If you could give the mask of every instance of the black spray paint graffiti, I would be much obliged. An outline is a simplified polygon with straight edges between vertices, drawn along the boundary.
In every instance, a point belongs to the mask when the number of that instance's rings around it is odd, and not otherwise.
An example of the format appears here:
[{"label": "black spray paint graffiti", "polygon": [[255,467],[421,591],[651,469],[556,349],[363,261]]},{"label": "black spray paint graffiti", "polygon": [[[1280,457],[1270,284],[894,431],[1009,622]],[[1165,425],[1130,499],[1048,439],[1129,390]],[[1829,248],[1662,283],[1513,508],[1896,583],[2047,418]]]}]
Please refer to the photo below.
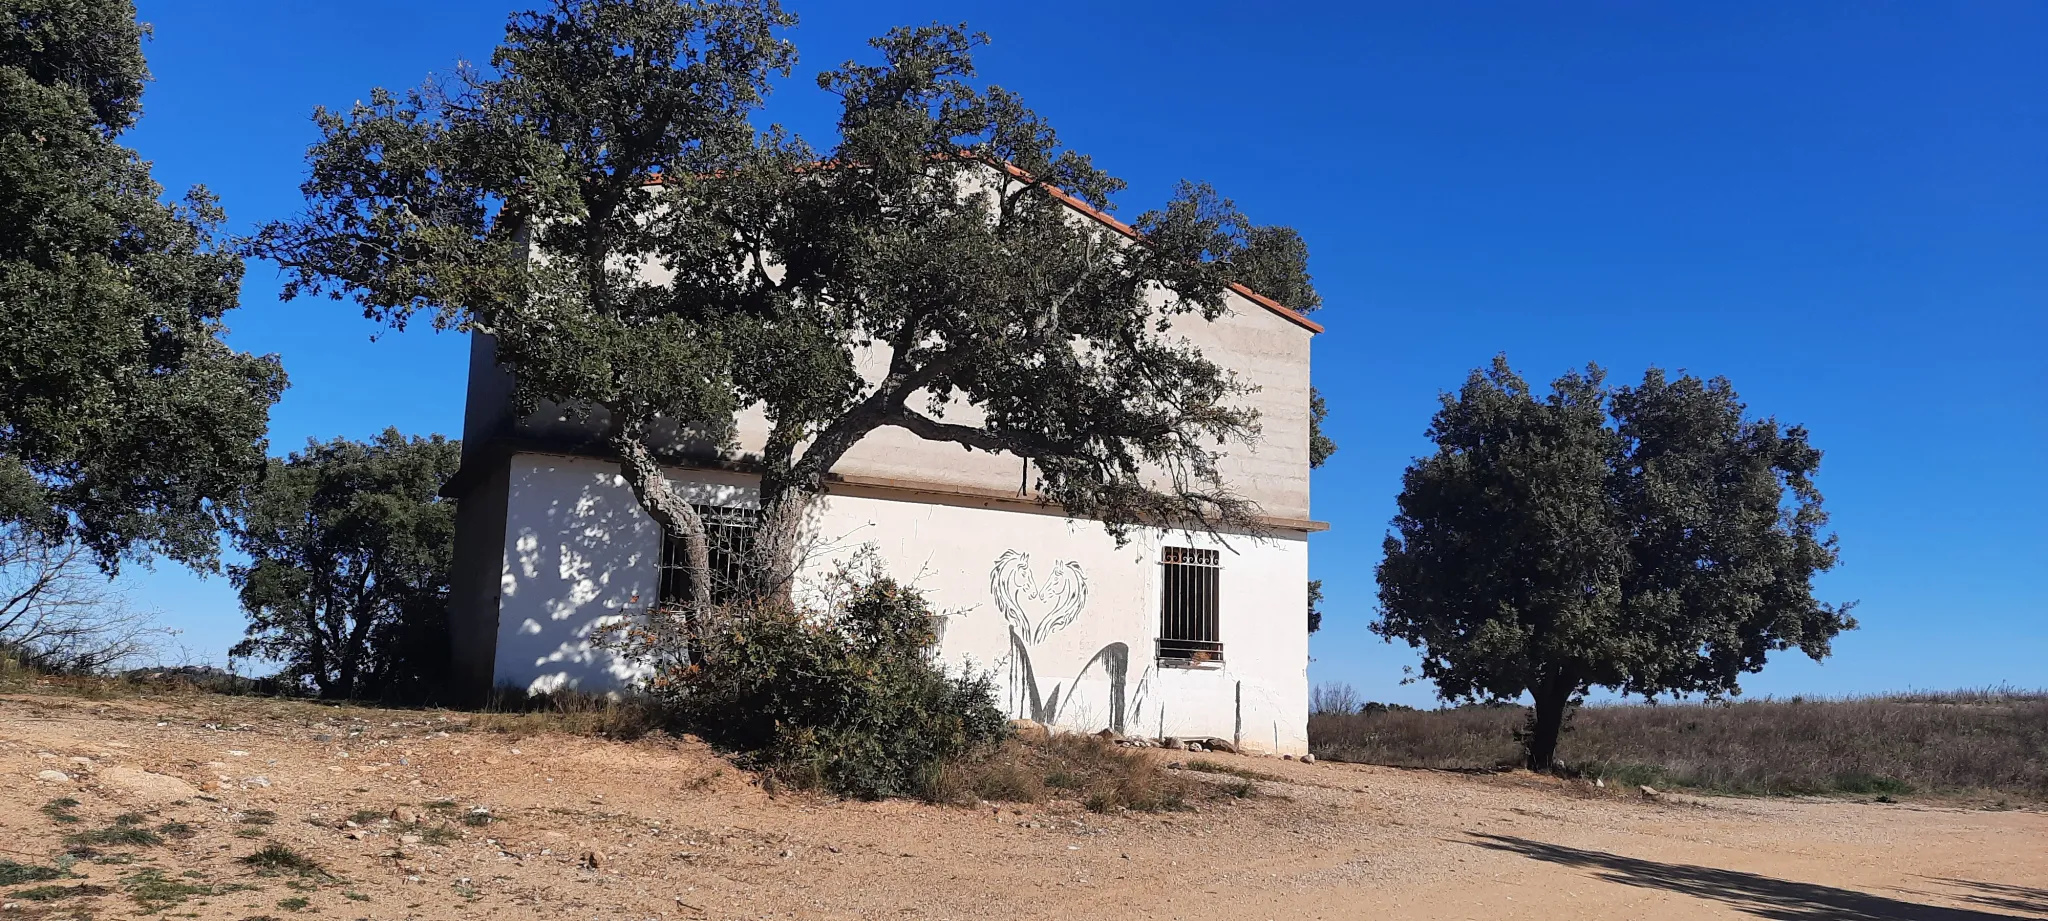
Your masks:
[{"label": "black spray paint graffiti", "polygon": [[[990,589],[996,605],[1009,624],[1010,712],[1050,725],[1060,722],[1063,688],[1056,683],[1049,694],[1041,694],[1030,656],[1031,648],[1076,620],[1085,608],[1088,592],[1086,576],[1077,562],[1058,560],[1042,582],[1033,577],[1028,553],[1012,550],[1003,553],[990,572]],[[1063,689],[1069,704],[1079,683],[1098,665],[1109,684],[1109,728],[1119,733],[1125,732],[1126,710],[1125,687],[1129,665],[1129,646],[1121,642],[1110,642],[1092,656],[1075,675],[1072,684]]]}]

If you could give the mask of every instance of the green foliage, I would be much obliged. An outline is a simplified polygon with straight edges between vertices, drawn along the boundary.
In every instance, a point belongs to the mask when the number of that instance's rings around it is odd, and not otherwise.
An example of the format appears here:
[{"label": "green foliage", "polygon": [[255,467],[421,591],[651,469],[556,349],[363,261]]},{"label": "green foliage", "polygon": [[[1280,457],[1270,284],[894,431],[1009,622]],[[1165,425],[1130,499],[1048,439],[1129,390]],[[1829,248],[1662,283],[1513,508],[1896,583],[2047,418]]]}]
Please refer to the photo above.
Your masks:
[{"label": "green foliage", "polygon": [[422,843],[429,846],[444,846],[459,840],[461,835],[455,828],[445,823],[436,823],[432,824],[423,821],[410,823],[400,826],[402,833],[418,835]]},{"label": "green foliage", "polygon": [[1812,479],[1821,458],[1802,427],[1750,419],[1729,383],[1648,371],[1639,387],[1608,388],[1598,367],[1557,379],[1547,399],[1534,394],[1502,358],[1472,375],[1458,394],[1446,394],[1428,432],[1439,450],[1409,467],[1379,572],[1381,616],[1372,629],[1423,650],[1422,673],[1445,699],[1534,699],[1527,751],[1532,768],[1549,769],[1567,708],[1593,686],[1635,695],[1739,693],[1739,676],[1761,670],[1769,653],[1794,648],[1821,660],[1838,632],[1855,626],[1848,607],[1816,602],[1810,579],[1836,563],[1836,539],[1819,533],[1827,519]]},{"label": "green foliage", "polygon": [[8,886],[31,882],[41,882],[63,878],[68,874],[56,868],[25,864],[0,857],[0,886]]},{"label": "green foliage", "polygon": [[1323,426],[1328,414],[1326,402],[1316,387],[1310,387],[1309,439],[1309,456],[1311,469],[1321,468],[1338,449],[1334,441],[1323,432]]},{"label": "green foliage", "polygon": [[188,823],[177,821],[171,821],[160,824],[156,829],[158,833],[166,838],[174,840],[185,840],[196,836],[197,830]]},{"label": "green foliage", "polygon": [[238,859],[243,863],[267,874],[288,873],[300,876],[324,876],[328,873],[317,861],[281,844],[272,843],[254,853]]},{"label": "green foliage", "polygon": [[454,528],[454,505],[438,497],[439,487],[459,464],[459,443],[439,436],[408,438],[390,428],[370,442],[314,442],[285,459],[272,461],[261,485],[253,491],[231,533],[234,546],[252,561],[229,569],[250,622],[246,638],[230,652],[236,656],[261,656],[283,662],[287,679],[309,684],[324,697],[418,698],[432,691],[447,657],[444,619]]},{"label": "green foliage", "polygon": [[45,885],[21,890],[8,894],[7,898],[33,901],[53,901],[62,899],[99,896],[111,891],[105,887],[89,884],[81,884],[69,886]]},{"label": "green foliage", "polygon": [[1282,226],[1259,226],[1248,228],[1243,246],[1232,258],[1232,278],[1256,292],[1304,314],[1312,313],[1322,306],[1322,300],[1307,269],[1308,251],[1306,243],[1296,230]]},{"label": "green foliage", "polygon": [[[772,285],[770,305],[782,318],[742,342],[736,377],[744,394],[765,403],[773,430],[764,453],[764,500],[782,489],[815,490],[846,450],[876,429],[895,426],[921,438],[1030,459],[1035,491],[1077,515],[1099,518],[1116,535],[1135,522],[1163,520],[1206,524],[1241,519],[1252,511],[1219,480],[1214,448],[1255,438],[1257,417],[1237,404],[1248,386],[1180,341],[1176,328],[1215,320],[1253,228],[1231,203],[1206,186],[1184,183],[1169,201],[1131,222],[1144,241],[1135,244],[1094,222],[1078,221],[1058,191],[1105,210],[1124,184],[1061,143],[1049,123],[1008,90],[975,84],[974,52],[987,39],[958,27],[898,28],[871,42],[881,60],[849,63],[818,78],[841,102],[838,139],[826,159],[848,167],[776,175],[785,209],[765,215],[765,248],[787,272]],[[868,348],[887,371],[879,384],[861,378],[861,357]]]},{"label": "green foliage", "polygon": [[737,408],[763,403],[771,430],[758,457],[767,522],[756,545],[764,596],[786,586],[794,550],[782,531],[851,447],[881,428],[1030,460],[1038,494],[1121,535],[1136,522],[1165,520],[1203,525],[1247,520],[1255,511],[1219,480],[1218,447],[1255,438],[1256,416],[1237,402],[1250,388],[1185,344],[1175,327],[1215,320],[1236,277],[1271,276],[1281,294],[1313,307],[1300,238],[1288,229],[1255,227],[1210,188],[1191,184],[1134,222],[1143,243],[1073,215],[1065,194],[1106,210],[1123,184],[1069,148],[1013,92],[974,84],[973,51],[986,40],[957,27],[900,28],[873,42],[879,63],[849,63],[818,78],[842,102],[835,143],[822,154],[778,130],[759,135],[750,127],[774,74],[789,72],[795,50],[780,34],[794,20],[770,0],[563,0],[547,11],[513,17],[489,73],[473,71],[399,95],[380,89],[346,114],[320,110],[304,219],[267,226],[251,246],[295,273],[286,293],[359,297],[369,315],[400,326],[417,315],[492,335],[521,412],[556,404],[601,426],[643,505],[670,536],[699,549],[704,525],[659,472],[681,423],[714,445],[728,441]]},{"label": "green foliage", "polygon": [[[1000,740],[1006,721],[993,702],[993,688],[986,676],[949,676],[931,660],[933,612],[921,594],[873,571],[863,575],[842,569],[838,594],[821,610],[767,602],[716,621],[706,632],[699,662],[660,668],[645,682],[645,691],[671,705],[684,723],[717,744],[738,751],[787,782],[864,798],[918,794],[927,789],[947,762]],[[677,657],[653,654],[647,646],[673,642],[673,634],[634,628],[625,632],[624,651],[650,661],[677,662]]]},{"label": "green foliage", "polygon": [[137,871],[121,879],[121,885],[137,905],[148,912],[156,912],[181,904],[193,897],[207,897],[254,889],[255,887],[237,883],[215,884],[177,879],[166,875],[162,870],[151,868]]},{"label": "green foliage", "polygon": [[[1246,235],[1246,244],[1232,261],[1234,280],[1259,293],[1301,313],[1308,314],[1321,308],[1322,300],[1307,269],[1308,253],[1305,241],[1291,228],[1277,226],[1251,227]],[[1309,415],[1309,459],[1311,469],[1320,468],[1338,447],[1322,430],[1328,412],[1326,402],[1317,389],[1311,385]]]},{"label": "green foliage", "polygon": [[216,242],[224,215],[204,188],[194,188],[181,206],[165,204],[145,162],[115,140],[137,115],[145,72],[132,3],[65,0],[0,1],[0,182],[0,363],[0,523],[15,523],[50,540],[77,539],[110,569],[123,555],[168,557],[201,566],[213,565],[225,504],[262,469],[268,411],[286,384],[277,360],[233,351],[221,341],[223,314],[237,304],[242,262]]},{"label": "green foliage", "polygon": [[[1303,314],[1312,313],[1323,305],[1307,268],[1308,253],[1305,241],[1291,227],[1252,227],[1248,232],[1246,245],[1233,260],[1233,279],[1251,289]],[[1312,385],[1309,392],[1308,439],[1309,467],[1315,469],[1322,467],[1337,450],[1337,444],[1323,432],[1329,409],[1319,390]],[[1322,624],[1322,580],[1309,582],[1308,633],[1318,633]]]},{"label": "green foliage", "polygon": [[132,3],[76,0],[8,0],[0,5],[0,15],[9,25],[0,35],[0,68],[15,68],[38,85],[67,88],[81,98],[96,128],[110,135],[130,127],[139,113],[143,83],[150,79],[141,50],[141,40],[149,30],[137,21]]},{"label": "green foliage", "polygon": [[76,824],[83,820],[73,812],[80,804],[80,800],[70,797],[64,797],[51,801],[40,807],[40,811],[53,821],[62,824]]},{"label": "green foliage", "polygon": [[154,831],[134,824],[125,824],[118,822],[108,827],[69,835],[64,839],[67,844],[78,846],[131,846],[144,847],[162,845],[165,839]]},{"label": "green foliage", "polygon": [[[722,440],[738,407],[721,326],[737,301],[751,250],[723,217],[733,201],[701,194],[706,176],[741,177],[757,154],[749,119],[776,73],[787,74],[795,51],[778,33],[795,21],[770,0],[628,2],[624,0],[561,0],[547,9],[513,16],[488,72],[462,67],[451,77],[399,95],[379,88],[346,113],[318,109],[305,218],[268,225],[249,245],[294,272],[285,293],[354,296],[370,316],[401,327],[423,310],[437,324],[491,335],[498,361],[516,372],[513,400],[523,413],[553,403],[578,416],[593,415],[627,459],[645,459],[678,420],[697,420],[712,441]],[[656,473],[634,480],[644,505],[671,535],[702,534],[702,523]]]}]

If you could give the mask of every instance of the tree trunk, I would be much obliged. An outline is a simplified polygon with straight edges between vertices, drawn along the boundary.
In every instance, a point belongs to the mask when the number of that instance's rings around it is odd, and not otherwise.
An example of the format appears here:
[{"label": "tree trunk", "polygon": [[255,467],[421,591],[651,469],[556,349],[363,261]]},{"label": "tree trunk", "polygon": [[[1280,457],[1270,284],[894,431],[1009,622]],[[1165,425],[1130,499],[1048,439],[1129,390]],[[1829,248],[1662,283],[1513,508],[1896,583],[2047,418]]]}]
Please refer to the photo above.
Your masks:
[{"label": "tree trunk", "polygon": [[1554,769],[1559,738],[1576,688],[1573,682],[1559,676],[1544,682],[1532,690],[1533,708],[1532,718],[1524,739],[1528,770],[1536,772],[1548,772]]},{"label": "tree trunk", "polygon": [[642,506],[663,529],[665,539],[683,543],[690,598],[681,606],[693,659],[704,613],[711,608],[711,573],[705,525],[702,518],[668,480],[660,463],[638,434],[638,427],[621,424],[615,415],[612,429],[608,436],[611,446],[620,455],[622,472]]},{"label": "tree trunk", "polygon": [[813,504],[814,494],[803,490],[784,490],[772,498],[764,492],[760,519],[755,532],[747,573],[747,591],[755,599],[790,602],[796,575],[804,559],[803,535],[806,518]]}]

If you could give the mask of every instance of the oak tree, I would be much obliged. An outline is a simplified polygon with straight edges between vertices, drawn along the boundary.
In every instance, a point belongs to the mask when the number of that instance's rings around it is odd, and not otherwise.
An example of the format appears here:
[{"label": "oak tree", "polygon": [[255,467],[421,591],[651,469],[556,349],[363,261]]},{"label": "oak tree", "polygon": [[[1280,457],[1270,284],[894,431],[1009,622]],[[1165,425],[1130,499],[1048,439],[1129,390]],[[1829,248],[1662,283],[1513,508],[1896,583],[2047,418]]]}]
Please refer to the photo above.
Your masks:
[{"label": "oak tree", "polygon": [[776,206],[760,211],[761,248],[777,271],[754,273],[770,317],[741,342],[734,373],[743,398],[763,404],[771,427],[761,459],[767,552],[758,567],[768,591],[787,584],[796,556],[788,547],[806,500],[822,491],[836,465],[863,437],[889,427],[970,451],[1001,452],[1026,462],[1029,492],[1075,516],[1095,519],[1120,538],[1138,523],[1212,529],[1249,524],[1256,512],[1217,472],[1221,452],[1256,439],[1258,418],[1237,400],[1251,388],[1182,339],[1181,328],[1217,320],[1256,246],[1258,228],[1208,186],[1184,182],[1170,199],[1121,228],[1079,216],[1075,204],[1109,213],[1125,184],[1061,142],[1049,122],[1009,90],[976,82],[974,52],[987,38],[954,25],[895,29],[870,43],[880,60],[847,63],[817,78],[841,102],[836,141],[814,170],[791,168],[761,178]]},{"label": "oak tree", "polygon": [[663,473],[684,440],[729,443],[740,408],[761,405],[770,429],[755,459],[764,510],[753,590],[765,596],[788,587],[804,507],[854,444],[883,427],[1029,461],[1036,495],[1121,533],[1140,521],[1212,527],[1249,521],[1254,510],[1216,474],[1220,446],[1255,438],[1256,416],[1234,402],[1248,388],[1171,332],[1219,316],[1256,229],[1211,189],[1192,184],[1123,233],[1076,217],[1073,200],[1107,211],[1123,184],[1068,148],[1015,94],[973,81],[977,35],[953,26],[899,29],[873,42],[879,62],[845,64],[818,79],[842,104],[834,142],[822,153],[779,130],[751,128],[774,75],[787,73],[795,52],[780,32],[794,20],[770,0],[559,0],[546,10],[515,16],[488,72],[468,70],[401,95],[380,91],[347,113],[321,112],[304,217],[265,228],[253,248],[295,270],[291,292],[355,296],[372,316],[400,324],[424,311],[441,324],[492,334],[522,413],[553,405],[597,422],[643,507],[687,552],[695,604],[709,603],[703,523]]},{"label": "oak tree", "polygon": [[231,528],[231,542],[250,562],[228,567],[249,622],[245,639],[230,651],[236,657],[260,657],[281,663],[280,677],[330,698],[419,699],[436,689],[448,655],[444,617],[453,549],[454,507],[437,492],[458,467],[461,443],[438,436],[409,438],[390,428],[371,441],[314,441],[285,459],[274,459]]},{"label": "oak tree", "polygon": [[401,328],[422,313],[438,327],[489,335],[499,363],[514,375],[513,403],[523,416],[551,406],[590,423],[621,461],[643,505],[671,538],[686,545],[698,604],[709,603],[709,559],[702,520],[661,475],[662,454],[685,425],[714,442],[727,438],[737,403],[723,326],[744,310],[742,281],[751,256],[720,213],[724,201],[703,195],[707,177],[742,175],[765,154],[747,118],[760,106],[772,75],[788,72],[795,51],[778,33],[794,21],[771,0],[624,2],[620,0],[558,0],[548,9],[514,15],[487,70],[466,66],[402,94],[379,89],[344,113],[318,108],[304,216],[267,225],[251,242],[251,251],[279,261],[293,274],[284,294],[354,297],[369,317]]},{"label": "oak tree", "polygon": [[1854,626],[1849,607],[1815,601],[1810,582],[1837,562],[1837,545],[1813,479],[1822,458],[1803,427],[1750,417],[1729,382],[1649,370],[1638,387],[1609,387],[1599,367],[1564,375],[1539,396],[1499,357],[1442,400],[1428,432],[1437,450],[1408,467],[1378,573],[1380,614],[1373,631],[1421,650],[1421,672],[1445,699],[1532,699],[1532,719],[1525,741],[1530,769],[1549,770],[1568,710],[1595,686],[1638,696],[1739,694],[1739,677],[1762,669],[1769,654],[1794,648],[1819,661],[1836,635]]},{"label": "oak tree", "polygon": [[166,204],[146,162],[118,141],[138,117],[147,72],[140,47],[145,30],[126,1],[0,0],[0,330],[0,525],[56,546],[77,542],[109,570],[124,556],[163,556],[202,566],[213,565],[226,502],[263,467],[268,411],[286,384],[277,359],[237,352],[223,343],[223,315],[237,304],[242,261],[218,240],[223,214],[205,188],[193,188],[182,205]]}]

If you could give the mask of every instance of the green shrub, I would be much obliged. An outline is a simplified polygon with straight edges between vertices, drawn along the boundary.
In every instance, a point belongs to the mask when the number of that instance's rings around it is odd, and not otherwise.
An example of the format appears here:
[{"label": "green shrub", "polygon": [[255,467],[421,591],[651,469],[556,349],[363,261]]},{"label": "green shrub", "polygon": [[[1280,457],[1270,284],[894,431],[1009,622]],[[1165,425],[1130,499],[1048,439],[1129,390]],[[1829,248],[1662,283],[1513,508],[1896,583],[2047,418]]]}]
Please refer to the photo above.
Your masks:
[{"label": "green shrub", "polygon": [[629,657],[656,664],[643,689],[685,726],[786,783],[864,798],[922,794],[935,782],[946,762],[998,742],[1005,732],[1005,717],[994,705],[993,685],[986,676],[950,675],[931,660],[933,612],[923,595],[871,569],[863,575],[846,566],[835,581],[831,602],[819,610],[771,601],[729,606],[707,620],[694,662],[675,652],[682,633],[657,623],[626,628],[619,645]]}]

